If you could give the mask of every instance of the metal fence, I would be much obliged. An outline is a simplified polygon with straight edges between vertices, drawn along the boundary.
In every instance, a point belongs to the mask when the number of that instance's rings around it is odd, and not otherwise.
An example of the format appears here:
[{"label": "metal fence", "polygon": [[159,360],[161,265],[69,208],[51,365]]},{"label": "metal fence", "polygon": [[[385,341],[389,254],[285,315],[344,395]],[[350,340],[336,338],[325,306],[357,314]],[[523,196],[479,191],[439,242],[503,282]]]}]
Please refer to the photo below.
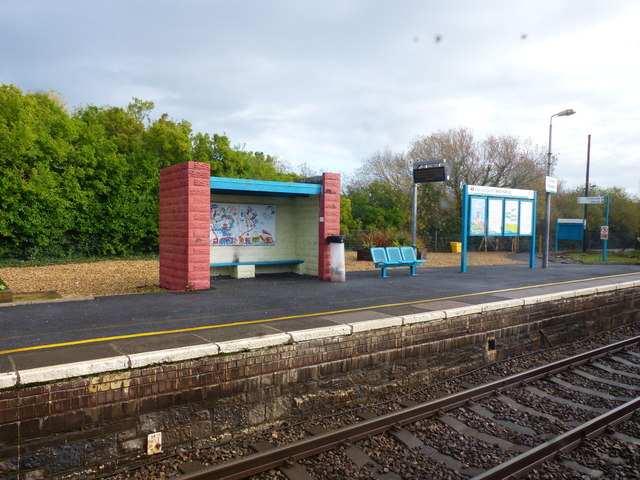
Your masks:
[{"label": "metal fence", "polygon": [[[528,252],[530,247],[531,237],[468,237],[468,251],[495,251]],[[418,234],[418,241],[428,252],[451,252],[451,242],[461,242],[461,233],[440,232],[435,230],[430,232],[422,232]],[[609,236],[607,248],[616,250],[629,249],[640,249],[640,234],[636,236],[623,232]],[[377,232],[366,230],[352,230],[346,235],[345,248],[353,251],[366,248],[366,239]],[[587,245],[587,250],[601,250],[603,246],[599,231],[588,232]],[[559,241],[558,251],[574,251],[583,249],[580,241]],[[386,235],[391,243],[395,239],[400,239],[399,244],[411,245],[411,234],[402,232],[398,234],[390,233]],[[543,239],[542,232],[538,230],[536,238],[536,251],[541,252],[543,247]],[[554,251],[554,233],[552,231],[549,244],[550,251]]]}]

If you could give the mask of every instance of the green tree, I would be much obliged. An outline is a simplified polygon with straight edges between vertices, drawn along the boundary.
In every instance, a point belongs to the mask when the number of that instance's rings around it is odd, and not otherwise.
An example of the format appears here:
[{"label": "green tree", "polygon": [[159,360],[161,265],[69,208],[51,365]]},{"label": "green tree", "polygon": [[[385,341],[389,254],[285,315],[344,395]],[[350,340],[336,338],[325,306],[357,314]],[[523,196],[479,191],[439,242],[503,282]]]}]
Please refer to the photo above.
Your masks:
[{"label": "green tree", "polygon": [[25,94],[13,84],[0,87],[0,178],[0,255],[36,257],[73,254],[123,255],[156,248],[158,240],[158,195],[159,169],[188,160],[203,161],[212,164],[212,175],[275,180],[292,180],[298,176],[289,172],[275,157],[232,145],[225,135],[195,133],[187,120],[173,121],[167,113],[152,122],[153,103],[136,98],[125,108],[108,106],[100,107],[88,105],[69,113],[62,97],[56,92]]},{"label": "green tree", "polygon": [[60,243],[69,227],[73,224],[74,218],[70,202],[77,192],[77,184],[66,173],[66,166],[77,134],[75,125],[64,108],[60,104],[58,94],[37,93],[25,95],[14,85],[3,85],[0,89],[0,191],[2,206],[0,213],[0,253],[17,252],[21,255],[34,256]]},{"label": "green tree", "polygon": [[153,101],[144,101],[136,97],[133,97],[132,102],[129,103],[126,110],[129,115],[135,119],[140,122],[150,122],[150,115],[155,106]]},{"label": "green tree", "polygon": [[[452,233],[460,230],[462,190],[464,184],[474,184],[501,187],[541,189],[546,167],[546,159],[543,149],[511,136],[490,136],[478,142],[469,129],[461,128],[437,132],[415,139],[410,145],[407,153],[398,153],[386,148],[373,154],[363,162],[354,180],[350,182],[352,189],[347,189],[347,194],[353,200],[351,194],[361,190],[375,182],[380,182],[402,194],[402,198],[410,199],[413,182],[412,173],[414,162],[445,159],[450,169],[451,181],[420,185],[418,197],[418,231],[438,230]],[[354,200],[353,216],[357,219],[367,210],[357,208]],[[410,209],[402,207],[407,215],[403,223],[408,226],[411,216]]]},{"label": "green tree", "polygon": [[161,169],[171,165],[192,160],[192,140],[191,136],[192,132],[191,124],[184,120],[179,122],[175,122],[169,119],[167,114],[163,114],[160,119],[152,123],[148,129],[142,135],[143,148],[149,156],[147,159],[153,162],[158,169]]},{"label": "green tree", "polygon": [[351,204],[352,216],[364,230],[395,229],[404,229],[408,228],[410,202],[405,192],[400,191],[388,184],[379,181],[375,181],[363,187],[347,186],[346,195]]},{"label": "green tree", "polygon": [[460,213],[463,184],[530,189],[545,175],[546,159],[543,149],[532,145],[530,141],[523,142],[516,137],[491,135],[481,142],[475,140],[471,131],[463,128],[437,132],[428,136],[416,139],[412,144],[408,156],[412,162],[439,159],[445,159],[450,167],[451,180],[433,188],[450,189],[456,202],[455,210]]},{"label": "green tree", "polygon": [[157,235],[157,198],[158,158],[145,150],[145,126],[129,110],[116,107],[98,107],[90,106],[76,111],[75,117],[81,126],[81,133],[77,146],[77,164],[81,166],[77,173],[86,194],[90,199],[85,208],[77,204],[77,216],[81,219],[80,228],[69,232],[69,239],[83,251],[105,255],[116,255],[127,254],[154,247],[157,243],[154,239]]},{"label": "green tree", "polygon": [[341,195],[340,200],[340,230],[343,235],[349,235],[352,230],[362,230],[362,223],[360,219],[354,218],[352,210],[352,203],[350,198],[344,195]]}]

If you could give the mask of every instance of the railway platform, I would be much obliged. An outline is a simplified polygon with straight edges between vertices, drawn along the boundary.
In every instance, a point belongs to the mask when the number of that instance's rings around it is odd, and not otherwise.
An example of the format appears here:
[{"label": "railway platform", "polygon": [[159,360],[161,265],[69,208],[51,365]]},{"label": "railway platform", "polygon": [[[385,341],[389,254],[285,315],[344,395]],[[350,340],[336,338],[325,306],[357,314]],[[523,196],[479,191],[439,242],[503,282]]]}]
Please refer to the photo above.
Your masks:
[{"label": "railway platform", "polygon": [[294,338],[313,338],[314,331],[326,336],[328,330],[349,328],[353,331],[393,324],[394,319],[417,313],[458,310],[493,303],[592,288],[602,288],[629,282],[640,282],[640,267],[633,265],[588,265],[551,263],[547,269],[529,269],[525,264],[473,267],[463,274],[456,268],[419,269],[417,277],[396,270],[387,278],[380,278],[376,271],[350,272],[345,283],[320,281],[316,278],[292,275],[267,275],[249,279],[215,279],[210,289],[196,292],[172,292],[100,297],[83,300],[0,306],[0,374],[5,387],[26,372],[31,372],[30,380],[37,382],[94,373],[101,368],[109,370],[109,360],[115,358],[129,366],[186,360],[210,352],[224,352],[222,345],[251,348],[251,341],[280,334]]}]

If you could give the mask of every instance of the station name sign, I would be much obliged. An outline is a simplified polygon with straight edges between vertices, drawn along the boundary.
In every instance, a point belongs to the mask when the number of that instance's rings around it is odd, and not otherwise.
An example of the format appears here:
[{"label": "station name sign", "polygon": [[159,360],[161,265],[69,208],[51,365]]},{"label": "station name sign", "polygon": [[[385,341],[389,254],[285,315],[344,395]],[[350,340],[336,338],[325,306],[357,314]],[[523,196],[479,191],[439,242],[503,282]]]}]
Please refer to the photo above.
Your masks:
[{"label": "station name sign", "polygon": [[413,179],[414,183],[428,183],[448,181],[450,180],[449,166],[446,164],[446,160],[442,159],[437,160],[418,162],[414,162],[413,167]]},{"label": "station name sign", "polygon": [[580,204],[603,204],[604,202],[604,197],[600,196],[595,196],[593,197],[578,197],[577,199],[577,203]]},{"label": "station name sign", "polygon": [[468,194],[471,195],[494,196],[507,197],[516,197],[520,198],[533,199],[536,191],[531,190],[527,190],[510,188],[496,187],[472,185],[468,185]]}]

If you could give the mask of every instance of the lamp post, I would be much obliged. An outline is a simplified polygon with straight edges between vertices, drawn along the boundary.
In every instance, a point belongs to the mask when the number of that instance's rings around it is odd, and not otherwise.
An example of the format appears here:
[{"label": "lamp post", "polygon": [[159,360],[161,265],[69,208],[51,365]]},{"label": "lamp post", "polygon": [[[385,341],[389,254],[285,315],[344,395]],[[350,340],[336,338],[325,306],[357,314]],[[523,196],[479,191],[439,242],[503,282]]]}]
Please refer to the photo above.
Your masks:
[{"label": "lamp post", "polygon": [[[544,243],[542,263],[542,268],[548,268],[549,241],[550,225],[551,205],[550,201],[552,196],[548,190],[546,193],[546,204],[544,232]],[[567,109],[551,116],[549,126],[549,139],[547,159],[547,168],[546,175],[551,176],[551,162],[552,154],[551,150],[552,140],[552,120],[554,116],[570,116],[576,112],[572,109]]]},{"label": "lamp post", "polygon": [[[588,204],[585,203],[583,209],[583,246],[582,251],[587,252],[588,248],[588,244],[587,217],[588,212],[587,210]],[[589,178],[590,156],[591,139],[591,135],[589,133],[588,138],[587,154],[586,171],[586,178],[584,196],[589,198]]]}]

